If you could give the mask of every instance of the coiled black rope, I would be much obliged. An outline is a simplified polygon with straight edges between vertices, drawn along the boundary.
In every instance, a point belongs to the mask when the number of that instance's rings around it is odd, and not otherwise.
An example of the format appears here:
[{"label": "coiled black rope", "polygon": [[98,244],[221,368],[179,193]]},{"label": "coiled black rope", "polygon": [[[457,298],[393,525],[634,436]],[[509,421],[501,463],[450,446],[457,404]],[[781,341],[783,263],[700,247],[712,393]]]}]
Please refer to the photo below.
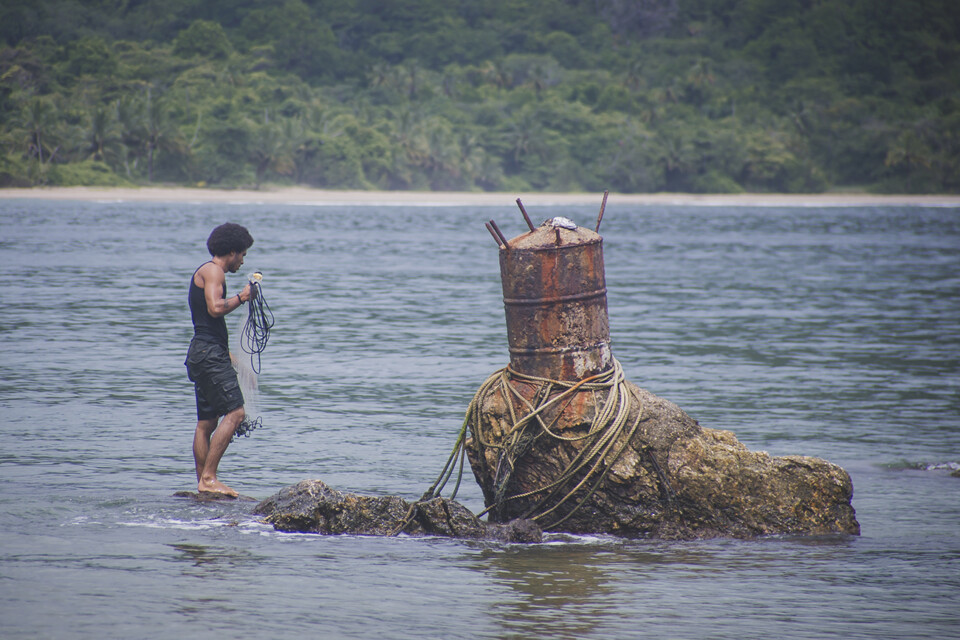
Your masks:
[{"label": "coiled black rope", "polygon": [[233,436],[238,439],[241,437],[249,438],[251,433],[256,429],[263,426],[261,417],[257,416],[254,420],[248,417],[245,417],[238,426]]},{"label": "coiled black rope", "polygon": [[261,360],[261,353],[265,350],[269,337],[270,331],[274,324],[274,317],[264,296],[259,280],[251,279],[250,285],[252,294],[249,303],[249,310],[247,320],[241,332],[240,339],[241,348],[251,356],[251,367],[256,374],[260,374]]},{"label": "coiled black rope", "polygon": [[[240,334],[239,341],[241,349],[250,355],[251,368],[256,375],[260,374],[261,360],[261,353],[265,350],[274,321],[274,317],[270,308],[263,295],[260,280],[262,276],[257,272],[250,280],[251,295],[248,315]],[[235,431],[234,438],[249,437],[254,430],[263,426],[261,417],[252,418],[246,415]]]}]

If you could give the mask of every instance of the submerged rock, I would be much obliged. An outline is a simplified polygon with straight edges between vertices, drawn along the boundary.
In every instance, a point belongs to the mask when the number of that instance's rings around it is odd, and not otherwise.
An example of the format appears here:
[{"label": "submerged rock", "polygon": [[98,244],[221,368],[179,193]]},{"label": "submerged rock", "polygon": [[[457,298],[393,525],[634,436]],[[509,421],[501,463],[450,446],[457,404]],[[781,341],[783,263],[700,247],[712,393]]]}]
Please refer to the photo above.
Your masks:
[{"label": "submerged rock", "polygon": [[505,399],[503,390],[494,388],[481,398],[466,444],[467,454],[494,521],[506,521],[521,517],[535,517],[543,530],[577,533],[608,533],[622,536],[685,539],[720,537],[749,537],[772,534],[860,534],[851,501],[853,488],[849,474],[840,467],[818,458],[799,456],[776,457],[747,449],[731,432],[704,428],[677,406],[625,380],[631,408],[625,424],[638,426],[631,437],[625,428],[596,467],[599,471],[576,488],[587,475],[586,469],[552,492],[552,504],[541,488],[550,486],[579,455],[587,456],[594,440],[588,437],[590,421],[604,401],[602,394],[578,392],[570,402],[543,414],[543,423],[549,426],[549,435],[542,429],[530,436],[513,459],[505,456],[512,438],[516,442],[515,416],[526,414],[520,395],[532,406],[542,389],[513,380],[514,395]]},{"label": "submerged rock", "polygon": [[279,531],[327,534],[343,534],[389,536],[401,531],[412,536],[442,536],[524,543],[541,542],[542,531],[531,521],[522,520],[500,524],[489,524],[481,521],[462,505],[450,499],[440,498],[414,503],[395,496],[366,496],[341,492],[331,488],[319,480],[305,480],[283,489],[273,496],[259,503],[254,510],[254,514],[265,516],[264,520]]},{"label": "submerged rock", "polygon": [[215,492],[210,492],[178,491],[173,494],[174,497],[183,498],[188,498],[200,502],[240,501],[241,502],[258,502],[256,498],[241,495],[233,496]]}]

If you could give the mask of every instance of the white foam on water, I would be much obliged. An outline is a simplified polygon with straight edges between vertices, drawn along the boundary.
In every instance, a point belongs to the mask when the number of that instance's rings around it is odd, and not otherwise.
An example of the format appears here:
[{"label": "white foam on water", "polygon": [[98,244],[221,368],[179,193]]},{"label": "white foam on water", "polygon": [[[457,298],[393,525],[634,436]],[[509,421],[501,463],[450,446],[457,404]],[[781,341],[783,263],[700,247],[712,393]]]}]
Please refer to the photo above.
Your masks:
[{"label": "white foam on water", "polygon": [[558,546],[574,544],[579,545],[607,545],[613,543],[617,543],[622,541],[612,536],[583,534],[555,533],[544,533],[542,545]]},{"label": "white foam on water", "polygon": [[120,526],[156,529],[164,529],[187,530],[193,531],[198,530],[209,530],[218,527],[227,526],[231,524],[229,521],[205,520],[197,521],[187,521],[171,518],[157,518],[159,519],[144,521],[120,521],[115,524]]},{"label": "white foam on water", "polygon": [[960,470],[960,463],[950,461],[952,462],[933,463],[926,465],[925,470],[929,471],[946,469],[954,471]]}]

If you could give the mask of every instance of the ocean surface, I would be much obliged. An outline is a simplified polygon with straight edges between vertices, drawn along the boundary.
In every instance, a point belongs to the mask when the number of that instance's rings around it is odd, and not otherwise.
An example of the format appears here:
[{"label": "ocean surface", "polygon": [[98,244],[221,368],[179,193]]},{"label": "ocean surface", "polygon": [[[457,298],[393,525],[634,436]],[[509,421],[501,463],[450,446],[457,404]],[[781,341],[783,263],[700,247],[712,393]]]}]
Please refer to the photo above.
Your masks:
[{"label": "ocean surface", "polygon": [[[728,429],[753,450],[824,457],[850,471],[862,535],[684,542],[557,536],[533,546],[437,539],[278,534],[249,514],[252,502],[200,503],[173,494],[196,488],[191,450],[196,410],[183,362],[192,330],[185,296],[192,271],[207,258],[204,239],[224,220],[247,225],[256,239],[239,274],[227,276],[228,291],[235,294],[253,269],[263,272],[263,293],[276,317],[259,376],[261,429],[231,445],[219,467],[222,481],[259,500],[303,479],[318,477],[339,490],[416,499],[434,480],[452,447],[467,405],[482,380],[508,361],[497,248],[483,224],[493,217],[509,238],[526,230],[517,207],[387,207],[0,200],[0,340],[0,638],[74,638],[960,638],[960,478],[951,474],[960,468],[960,208],[891,206],[822,208],[619,206],[611,196],[602,223],[613,350],[631,381],[679,405],[706,427]],[[536,222],[560,214],[592,229],[598,210],[599,206],[527,208]],[[458,498],[476,512],[483,508],[478,486],[469,477]]]}]

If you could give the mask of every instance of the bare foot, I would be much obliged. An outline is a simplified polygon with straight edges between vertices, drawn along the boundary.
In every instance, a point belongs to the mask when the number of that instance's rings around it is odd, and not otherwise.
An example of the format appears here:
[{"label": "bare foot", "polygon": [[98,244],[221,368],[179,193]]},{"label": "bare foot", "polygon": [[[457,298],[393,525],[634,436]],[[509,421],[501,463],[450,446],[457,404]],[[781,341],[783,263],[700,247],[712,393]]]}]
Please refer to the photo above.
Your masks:
[{"label": "bare foot", "polygon": [[215,479],[211,481],[201,480],[198,485],[198,492],[205,492],[222,494],[228,496],[235,497],[239,496],[237,492],[226,485]]}]

